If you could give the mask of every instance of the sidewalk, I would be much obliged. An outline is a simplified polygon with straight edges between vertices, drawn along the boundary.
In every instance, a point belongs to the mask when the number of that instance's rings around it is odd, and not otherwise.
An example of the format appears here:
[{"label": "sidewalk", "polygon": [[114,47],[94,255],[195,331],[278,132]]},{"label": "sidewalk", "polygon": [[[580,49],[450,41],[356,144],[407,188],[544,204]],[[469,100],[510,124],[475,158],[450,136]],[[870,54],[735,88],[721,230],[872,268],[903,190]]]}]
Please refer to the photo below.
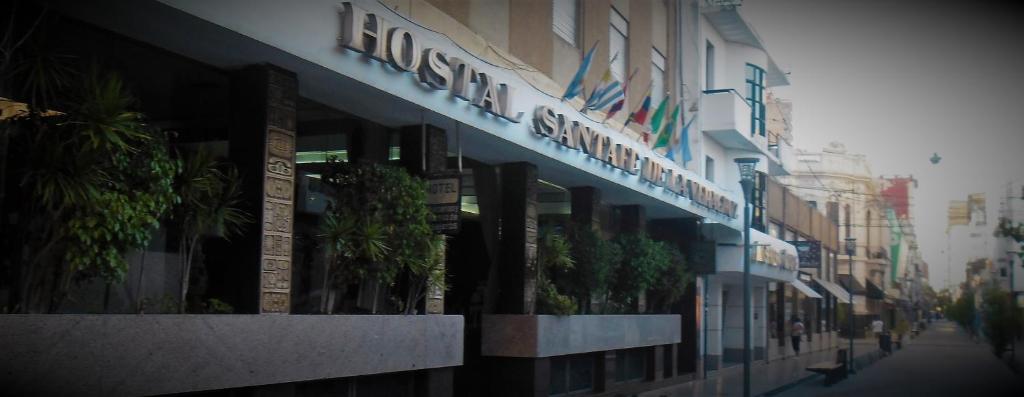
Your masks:
[{"label": "sidewalk", "polygon": [[[752,395],[761,395],[779,388],[816,375],[805,370],[806,367],[812,364],[825,361],[835,361],[836,349],[807,353],[797,357],[791,357],[766,363],[762,361],[756,361],[752,364],[751,385]],[[701,379],[668,388],[656,390],[648,393],[652,396],[688,397],[695,396],[743,396],[743,375],[742,366],[732,366],[722,370],[709,372],[708,379]],[[877,348],[877,342],[873,340],[855,340],[854,353],[857,368],[861,368],[880,358],[880,352]],[[848,348],[848,340],[842,339],[839,348]]]}]

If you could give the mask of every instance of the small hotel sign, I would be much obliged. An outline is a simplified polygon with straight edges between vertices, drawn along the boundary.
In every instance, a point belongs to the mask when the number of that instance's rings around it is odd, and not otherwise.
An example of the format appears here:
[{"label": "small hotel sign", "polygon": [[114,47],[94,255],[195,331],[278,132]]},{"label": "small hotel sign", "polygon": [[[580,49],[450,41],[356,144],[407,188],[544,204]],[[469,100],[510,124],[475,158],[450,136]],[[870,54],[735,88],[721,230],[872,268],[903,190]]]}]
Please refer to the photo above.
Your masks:
[{"label": "small hotel sign", "polygon": [[431,223],[431,227],[434,233],[453,235],[458,233],[460,224],[461,198],[461,175],[457,171],[434,174],[427,178],[427,194],[426,201],[434,217]]}]

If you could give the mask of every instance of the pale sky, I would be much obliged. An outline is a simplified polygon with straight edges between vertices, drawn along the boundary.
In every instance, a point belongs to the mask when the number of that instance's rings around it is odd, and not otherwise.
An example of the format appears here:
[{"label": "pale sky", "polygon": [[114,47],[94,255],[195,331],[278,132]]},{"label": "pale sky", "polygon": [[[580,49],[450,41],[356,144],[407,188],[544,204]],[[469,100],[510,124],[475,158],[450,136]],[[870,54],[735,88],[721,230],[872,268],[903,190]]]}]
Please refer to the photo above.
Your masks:
[{"label": "pale sky", "polygon": [[[875,0],[745,0],[740,10],[766,42],[769,51],[783,70],[790,72],[791,86],[775,88],[777,97],[792,100],[795,146],[817,151],[832,141],[844,142],[849,152],[866,154],[875,175],[912,175],[920,181],[911,208],[923,257],[931,267],[931,284],[938,289],[947,285],[946,212],[949,200],[965,200],[969,192],[987,192],[989,226],[994,224],[1007,181],[1024,179],[1024,27],[1020,23],[1022,12],[990,2],[881,1]],[[951,273],[954,284],[964,280],[963,263],[953,263]],[[953,252],[970,250],[967,240],[952,241]],[[936,166],[927,160],[935,151],[944,159]]]}]

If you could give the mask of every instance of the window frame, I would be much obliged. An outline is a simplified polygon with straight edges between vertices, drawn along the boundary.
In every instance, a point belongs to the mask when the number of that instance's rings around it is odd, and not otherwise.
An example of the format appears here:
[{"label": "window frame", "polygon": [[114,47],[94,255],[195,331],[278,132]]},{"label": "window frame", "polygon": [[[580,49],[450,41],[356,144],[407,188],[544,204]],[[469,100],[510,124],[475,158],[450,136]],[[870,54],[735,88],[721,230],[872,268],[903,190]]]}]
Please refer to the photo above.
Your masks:
[{"label": "window frame", "polygon": [[766,136],[766,109],[764,97],[765,97],[765,70],[758,66],[747,62],[745,68],[746,98],[748,103],[751,107],[751,136],[757,135]]},{"label": "window frame", "polygon": [[[621,82],[624,82],[629,68],[628,62],[629,56],[629,20],[612,5],[609,17],[609,69],[614,78]],[[614,36],[616,33],[622,37],[622,48],[617,50],[611,46],[615,41]],[[611,60],[618,54],[615,63]],[[621,72],[616,66],[621,63]]]},{"label": "window frame", "polygon": [[715,171],[714,173],[715,159],[707,154],[705,157],[705,170],[704,174],[705,178],[708,182],[715,182]]},{"label": "window frame", "polygon": [[[666,80],[667,59],[657,48],[652,46],[651,51],[652,66],[651,75],[652,88],[651,91],[651,103],[659,103],[664,97],[668,96],[668,88],[666,84]],[[654,89],[656,88],[654,83],[656,74],[660,76],[660,80],[659,89]]]},{"label": "window frame", "polygon": [[[582,4],[581,0],[552,0],[552,30],[555,35],[575,48],[579,48],[580,38],[580,31],[579,26]],[[572,4],[572,13],[571,17],[572,25],[572,32],[566,32],[560,29],[559,20],[558,16],[565,13],[559,12],[558,3],[567,4]]]},{"label": "window frame", "polygon": [[705,53],[705,90],[710,90],[715,89],[714,78],[715,80],[715,74],[714,70],[715,66],[715,47],[710,40],[706,40]]}]

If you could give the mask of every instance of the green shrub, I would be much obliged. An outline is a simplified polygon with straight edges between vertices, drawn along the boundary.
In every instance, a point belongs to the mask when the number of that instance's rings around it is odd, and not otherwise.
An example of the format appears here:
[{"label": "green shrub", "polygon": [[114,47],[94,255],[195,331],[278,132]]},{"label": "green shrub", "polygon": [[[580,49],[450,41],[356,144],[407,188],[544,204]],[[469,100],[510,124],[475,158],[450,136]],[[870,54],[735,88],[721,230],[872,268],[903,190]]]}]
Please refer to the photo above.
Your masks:
[{"label": "green shrub", "polygon": [[408,294],[400,309],[411,314],[425,289],[423,283],[443,283],[443,274],[438,275],[439,251],[444,248],[439,238],[433,234],[429,223],[433,216],[426,204],[426,185],[424,181],[407,173],[404,169],[386,165],[365,163],[350,163],[330,158],[323,180],[329,191],[330,203],[322,231],[330,255],[329,272],[334,287],[344,290],[350,285],[373,278],[390,287],[402,271],[408,272],[412,289],[419,292]]},{"label": "green shrub", "polygon": [[559,275],[565,275],[574,268],[574,261],[570,254],[570,245],[565,237],[549,228],[545,228],[539,233],[536,264],[538,273],[536,290],[537,312],[543,314],[569,315],[577,313],[577,304],[568,296],[562,294],[551,280]]},{"label": "green shrub", "polygon": [[620,248],[622,255],[612,271],[613,276],[609,286],[609,297],[617,307],[617,311],[637,311],[639,302],[638,298],[654,285],[658,277],[664,274],[672,261],[672,256],[668,248],[664,243],[652,240],[645,233],[624,234],[617,237],[615,241]]},{"label": "green shrub", "polygon": [[606,300],[608,295],[610,279],[613,267],[621,260],[621,251],[618,245],[613,242],[605,240],[591,226],[571,225],[569,236],[571,248],[570,252],[574,265],[564,276],[555,278],[556,285],[563,286],[566,292],[574,297],[582,313],[589,313],[592,307],[591,300],[596,297],[602,301]]}]

